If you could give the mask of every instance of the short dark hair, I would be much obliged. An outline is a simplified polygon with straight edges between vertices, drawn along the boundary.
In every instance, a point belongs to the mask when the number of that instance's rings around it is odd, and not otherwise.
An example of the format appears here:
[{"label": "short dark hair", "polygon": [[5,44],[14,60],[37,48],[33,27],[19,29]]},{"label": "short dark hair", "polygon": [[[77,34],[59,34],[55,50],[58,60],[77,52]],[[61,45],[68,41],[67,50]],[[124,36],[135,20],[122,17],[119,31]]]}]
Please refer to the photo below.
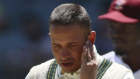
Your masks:
[{"label": "short dark hair", "polygon": [[65,3],[67,4],[62,4],[55,8],[52,12],[50,18],[49,24],[52,25],[65,25],[78,24],[90,31],[91,29],[91,21],[89,16],[87,12],[84,7],[83,7],[79,5],[70,3]]}]

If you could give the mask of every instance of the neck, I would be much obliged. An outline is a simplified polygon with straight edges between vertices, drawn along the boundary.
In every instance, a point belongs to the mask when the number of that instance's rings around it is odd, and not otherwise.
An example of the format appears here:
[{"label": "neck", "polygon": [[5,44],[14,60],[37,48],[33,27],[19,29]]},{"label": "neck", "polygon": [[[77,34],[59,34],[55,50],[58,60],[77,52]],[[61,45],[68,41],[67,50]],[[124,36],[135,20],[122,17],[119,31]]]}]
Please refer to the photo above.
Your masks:
[{"label": "neck", "polygon": [[140,54],[140,48],[138,49],[136,49],[132,51],[128,51],[130,52],[126,55],[122,57],[124,62],[129,65],[129,66],[133,72],[135,72],[140,69],[140,56],[139,58]]},{"label": "neck", "polygon": [[[61,73],[62,75],[66,73],[64,70],[61,70]],[[76,72],[70,72],[71,76],[72,75]]]}]

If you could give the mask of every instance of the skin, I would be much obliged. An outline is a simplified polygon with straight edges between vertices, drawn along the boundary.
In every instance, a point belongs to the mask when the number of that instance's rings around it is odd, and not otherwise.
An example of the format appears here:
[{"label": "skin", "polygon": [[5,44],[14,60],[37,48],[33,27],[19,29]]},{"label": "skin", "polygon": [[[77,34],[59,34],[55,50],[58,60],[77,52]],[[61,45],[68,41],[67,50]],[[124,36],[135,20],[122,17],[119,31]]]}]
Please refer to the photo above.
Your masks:
[{"label": "skin", "polygon": [[138,71],[136,70],[140,69],[140,52],[139,54],[140,50],[140,35],[139,35],[140,33],[138,23],[136,23],[126,24],[113,21],[111,21],[110,24],[110,31],[109,35],[111,39],[115,49],[116,53],[117,54],[122,56],[123,57],[123,61],[127,63],[131,68],[133,72]]},{"label": "skin", "polygon": [[50,27],[50,31],[49,35],[51,39],[52,48],[53,54],[57,62],[61,67],[62,69],[62,73],[68,72],[66,73],[72,73],[76,71],[81,68],[80,77],[80,79],[96,79],[97,68],[97,64],[94,59],[95,59],[93,51],[91,48],[92,48],[92,46],[90,42],[86,42],[88,37],[89,36],[85,36],[85,30],[78,25],[76,24],[74,25],[58,25],[60,26],[52,25]]}]

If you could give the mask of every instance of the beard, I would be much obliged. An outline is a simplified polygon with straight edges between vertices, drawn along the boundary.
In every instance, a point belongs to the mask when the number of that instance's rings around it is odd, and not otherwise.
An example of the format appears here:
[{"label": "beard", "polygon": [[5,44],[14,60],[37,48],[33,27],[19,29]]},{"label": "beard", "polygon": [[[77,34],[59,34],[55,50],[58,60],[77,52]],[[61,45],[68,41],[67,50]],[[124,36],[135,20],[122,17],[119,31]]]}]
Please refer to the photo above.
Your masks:
[{"label": "beard", "polygon": [[122,56],[126,55],[130,52],[128,52],[124,50],[116,49],[114,50],[117,55]]}]

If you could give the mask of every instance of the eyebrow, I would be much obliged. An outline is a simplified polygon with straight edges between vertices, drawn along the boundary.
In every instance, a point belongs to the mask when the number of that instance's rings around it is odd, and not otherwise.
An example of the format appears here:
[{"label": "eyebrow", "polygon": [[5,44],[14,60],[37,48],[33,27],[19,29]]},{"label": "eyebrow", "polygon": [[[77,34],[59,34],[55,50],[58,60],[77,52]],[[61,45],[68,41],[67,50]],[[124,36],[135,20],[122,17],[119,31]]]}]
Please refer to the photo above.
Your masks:
[{"label": "eyebrow", "polygon": [[51,44],[58,45],[60,44],[54,43]]},{"label": "eyebrow", "polygon": [[[71,43],[67,43],[70,44],[78,44],[75,42],[69,42]],[[51,44],[59,45],[60,44],[54,43]]]},{"label": "eyebrow", "polygon": [[69,42],[71,43],[67,43],[70,44],[78,44],[75,42]]}]

